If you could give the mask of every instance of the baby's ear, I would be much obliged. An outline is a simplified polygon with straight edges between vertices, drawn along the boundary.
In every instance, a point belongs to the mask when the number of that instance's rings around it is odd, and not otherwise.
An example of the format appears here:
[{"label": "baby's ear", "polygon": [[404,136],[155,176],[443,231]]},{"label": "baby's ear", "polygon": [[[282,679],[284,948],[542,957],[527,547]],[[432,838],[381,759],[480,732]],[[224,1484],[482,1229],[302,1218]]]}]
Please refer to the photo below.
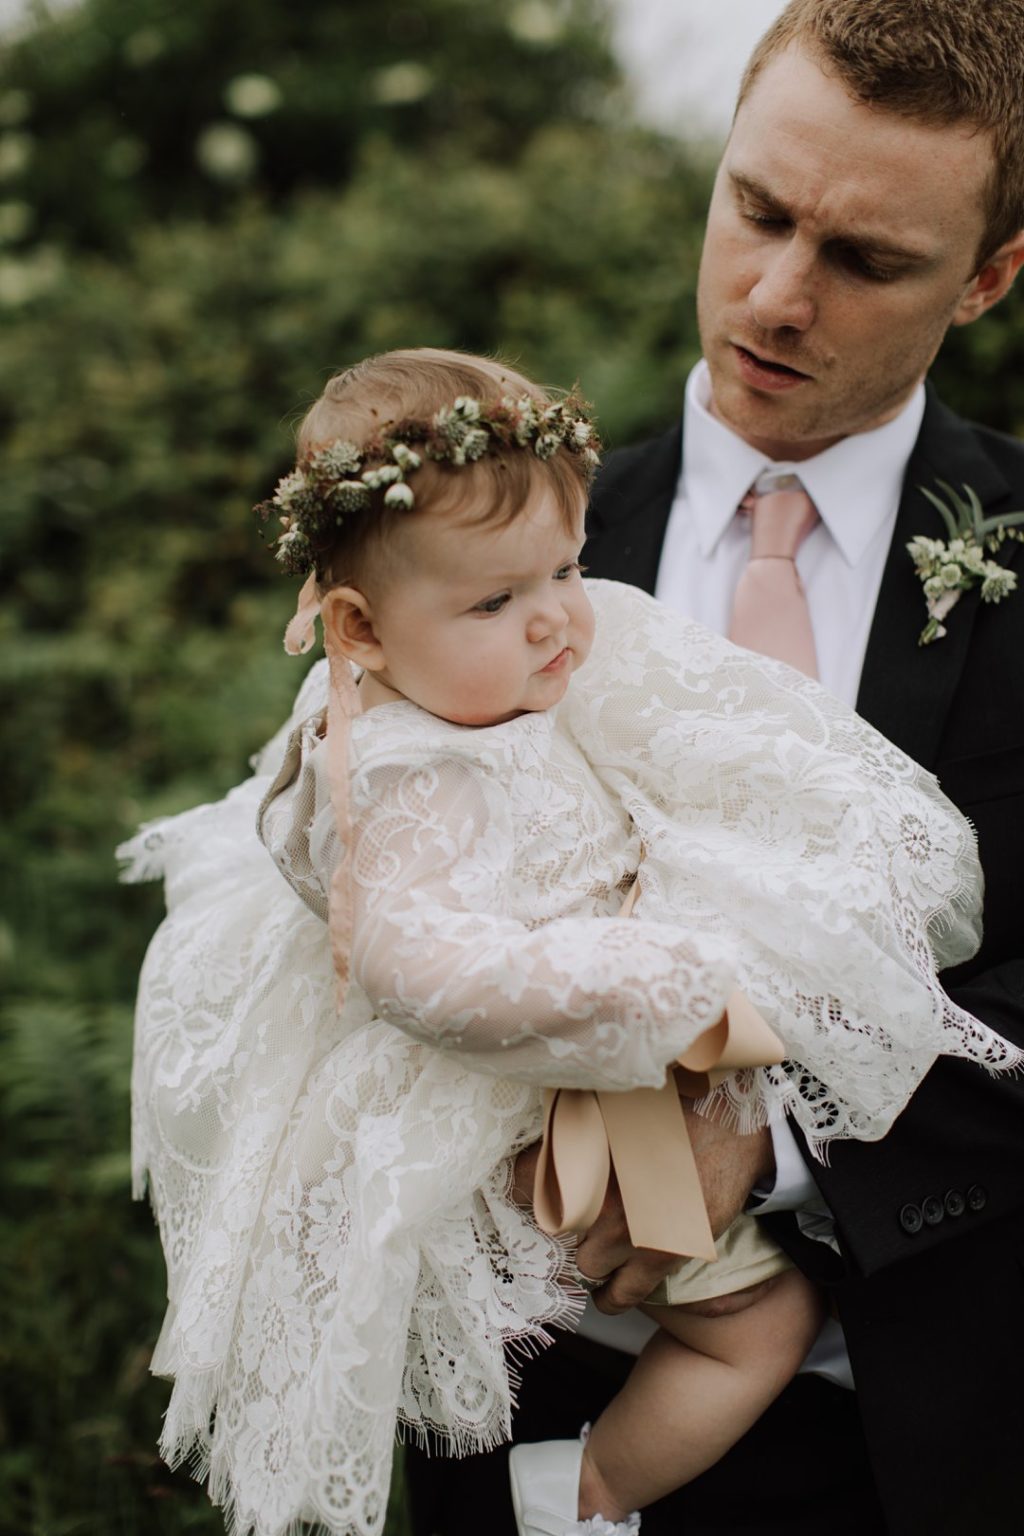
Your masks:
[{"label": "baby's ear", "polygon": [[325,632],[329,632],[344,655],[366,671],[377,672],[384,669],[385,659],[374,628],[370,603],[365,594],[350,586],[333,587],[325,596],[321,606],[321,614]]}]

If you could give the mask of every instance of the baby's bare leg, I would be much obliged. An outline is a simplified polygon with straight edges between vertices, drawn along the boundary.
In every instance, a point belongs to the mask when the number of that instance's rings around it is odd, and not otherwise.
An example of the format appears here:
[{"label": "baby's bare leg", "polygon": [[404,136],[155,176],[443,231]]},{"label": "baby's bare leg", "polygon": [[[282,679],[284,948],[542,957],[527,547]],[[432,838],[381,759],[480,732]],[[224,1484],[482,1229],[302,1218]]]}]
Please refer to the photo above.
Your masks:
[{"label": "baby's bare leg", "polygon": [[729,1315],[709,1319],[677,1307],[643,1308],[661,1326],[642,1353],[624,1387],[595,1424],[584,1452],[580,1486],[580,1519],[602,1513],[607,1520],[619,1520],[681,1486],[716,1462],[750,1427],[794,1375],[817,1334],[824,1310],[815,1288],[797,1270],[789,1270],[780,1275],[754,1304]]}]

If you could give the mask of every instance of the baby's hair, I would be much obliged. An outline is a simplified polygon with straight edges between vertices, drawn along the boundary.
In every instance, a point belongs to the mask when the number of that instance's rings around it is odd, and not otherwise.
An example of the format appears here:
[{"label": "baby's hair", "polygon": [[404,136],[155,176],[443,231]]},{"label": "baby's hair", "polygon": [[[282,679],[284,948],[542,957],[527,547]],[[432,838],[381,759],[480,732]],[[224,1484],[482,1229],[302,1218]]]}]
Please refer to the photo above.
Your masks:
[{"label": "baby's hair", "polygon": [[[528,449],[495,441],[477,461],[460,465],[427,459],[408,476],[416,497],[413,511],[378,504],[368,516],[346,518],[328,550],[318,553],[317,574],[321,590],[386,568],[379,557],[394,548],[394,533],[404,520],[421,512],[464,516],[466,521],[504,526],[516,519],[538,487],[551,491],[567,529],[574,528],[587,498],[592,469],[585,458],[562,445],[544,460]],[[486,403],[527,396],[543,409],[562,397],[537,385],[500,361],[451,350],[422,348],[390,351],[364,360],[332,377],[299,426],[297,447],[300,462],[337,442],[351,442],[360,447],[388,432],[388,427],[411,420],[428,421],[463,396]]]}]

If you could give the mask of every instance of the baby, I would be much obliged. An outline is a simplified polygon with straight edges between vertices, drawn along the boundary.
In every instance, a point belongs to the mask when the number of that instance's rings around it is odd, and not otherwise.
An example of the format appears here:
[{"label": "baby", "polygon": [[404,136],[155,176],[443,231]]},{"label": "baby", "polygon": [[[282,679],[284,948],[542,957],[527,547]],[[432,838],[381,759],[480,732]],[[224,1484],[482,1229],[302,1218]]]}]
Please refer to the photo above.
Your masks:
[{"label": "baby", "polygon": [[[144,835],[146,874],[165,869],[173,912],[146,961],[137,1029],[135,1131],[138,1172],[148,1169],[168,1257],[171,1304],[153,1368],[176,1377],[162,1446],[173,1460],[198,1451],[214,1497],[231,1504],[236,1529],[278,1536],[299,1518],[362,1536],[381,1531],[395,1419],[461,1453],[507,1439],[512,1392],[508,1346],[536,1344],[579,1314],[571,1253],[520,1213],[509,1193],[508,1159],[539,1135],[542,1088],[649,1089],[724,1016],[737,983],[785,1045],[787,1061],[727,1078],[708,1103],[747,1131],[789,1112],[818,1151],[834,1135],[882,1136],[940,1051],[1010,1068],[1017,1053],[943,997],[934,967],[963,959],[977,943],[980,882],[970,829],[924,773],[808,679],[731,647],[630,589],[584,581],[579,559],[595,439],[584,411],[490,360],[426,349],[373,358],[333,380],[301,426],[299,465],[262,511],[282,519],[281,563],[307,577],[288,643],[303,648],[319,611],[331,670],[311,673],[287,734],[233,799]],[[588,1440],[513,1450],[513,1497],[521,1536],[636,1531],[639,1509],[706,1468],[749,1427],[798,1367],[821,1321],[817,1296],[749,1221],[726,1234],[717,1264],[688,1263],[648,1305],[660,1328]],[[765,1276],[773,1281],[747,1310],[710,1320],[673,1303],[727,1293]],[[243,830],[259,795],[259,831],[287,886]],[[344,1006],[332,994],[327,922]],[[640,893],[632,917],[618,915],[635,880]]]}]

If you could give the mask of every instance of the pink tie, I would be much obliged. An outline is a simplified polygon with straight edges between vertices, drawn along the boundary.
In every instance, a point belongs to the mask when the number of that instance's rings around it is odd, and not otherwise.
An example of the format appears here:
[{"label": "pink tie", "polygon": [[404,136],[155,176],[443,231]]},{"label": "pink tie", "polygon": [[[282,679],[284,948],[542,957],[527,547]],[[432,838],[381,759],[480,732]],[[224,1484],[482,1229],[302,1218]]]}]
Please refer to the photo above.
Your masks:
[{"label": "pink tie", "polygon": [[753,487],[739,507],[753,519],[750,558],[736,588],[728,638],[741,646],[785,662],[815,679],[818,675],[816,651],[805,592],[794,562],[800,545],[819,520],[818,512],[796,477],[785,476],[783,489],[774,489],[759,495]]}]

